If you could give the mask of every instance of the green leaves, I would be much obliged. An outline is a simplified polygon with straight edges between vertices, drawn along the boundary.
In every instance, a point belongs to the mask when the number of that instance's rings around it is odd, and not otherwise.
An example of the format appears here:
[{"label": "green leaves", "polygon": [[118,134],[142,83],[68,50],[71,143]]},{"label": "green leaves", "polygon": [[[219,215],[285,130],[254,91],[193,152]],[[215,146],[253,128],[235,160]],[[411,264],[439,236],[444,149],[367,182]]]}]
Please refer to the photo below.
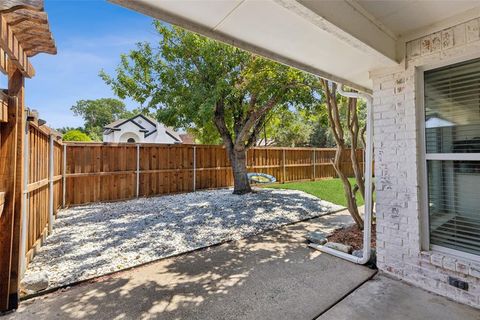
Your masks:
[{"label": "green leaves", "polygon": [[90,141],[92,140],[88,135],[83,132],[79,130],[70,130],[65,133],[62,138],[64,142],[65,141]]},{"label": "green leaves", "polygon": [[[181,127],[195,131],[203,141],[218,141],[218,134],[212,133],[214,112],[217,102],[222,101],[224,106],[224,122],[234,142],[238,140],[236,136],[246,124],[250,136],[264,114],[274,108],[282,108],[287,109],[292,106],[313,107],[317,103],[320,95],[314,88],[317,81],[315,77],[303,72],[185,30],[156,21],[154,25],[160,39],[157,44],[139,43],[135,49],[123,56],[114,76],[107,75],[103,70],[100,75],[119,97],[124,98],[129,97],[155,114],[158,120],[170,126]],[[243,144],[248,140],[249,135],[239,137]],[[265,107],[273,102],[273,107]]]},{"label": "green leaves", "polygon": [[104,126],[112,122],[122,118],[127,118],[133,115],[131,112],[127,111],[124,103],[119,100],[111,98],[101,98],[103,99],[91,100],[80,100],[73,106],[71,108],[75,116],[81,116],[84,120],[84,130],[92,139],[100,141],[102,139],[103,129]]}]

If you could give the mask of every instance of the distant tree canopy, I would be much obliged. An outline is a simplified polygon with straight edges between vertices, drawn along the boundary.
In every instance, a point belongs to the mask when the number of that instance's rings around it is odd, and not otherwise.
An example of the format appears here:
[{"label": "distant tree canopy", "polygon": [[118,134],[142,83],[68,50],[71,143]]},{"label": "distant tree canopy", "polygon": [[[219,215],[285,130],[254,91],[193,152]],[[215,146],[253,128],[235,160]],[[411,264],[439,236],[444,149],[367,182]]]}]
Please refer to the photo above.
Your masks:
[{"label": "distant tree canopy", "polygon": [[124,103],[118,99],[108,98],[100,98],[102,99],[90,100],[78,100],[74,106],[70,107],[75,116],[81,116],[84,121],[84,132],[88,134],[93,140],[100,141],[102,140],[104,126],[112,122],[122,118],[126,118],[132,116],[133,112],[128,111]]},{"label": "distant tree canopy", "polygon": [[92,139],[85,133],[79,130],[72,130],[65,132],[63,135],[63,141],[92,141]]},{"label": "distant tree canopy", "polygon": [[57,128],[56,130],[61,133],[64,134],[69,131],[76,130],[80,131],[84,133],[86,133],[84,128],[82,127],[71,127],[67,126],[65,127]]},{"label": "distant tree canopy", "polygon": [[225,146],[232,164],[234,180],[234,193],[241,194],[251,192],[246,173],[246,150],[255,144],[269,113],[292,108],[308,108],[320,103],[319,85],[317,78],[309,74],[263,58],[236,48],[157,21],[155,26],[159,36],[159,44],[141,43],[127,55],[123,55],[115,75],[111,76],[102,71],[100,75],[121,99],[129,97],[138,102],[142,108],[155,112],[158,120],[168,125],[176,127],[194,128],[200,136],[211,136],[212,141],[221,140]]},{"label": "distant tree canopy", "polygon": [[[311,117],[306,111],[299,109],[295,109],[287,108],[270,114],[267,118],[265,126],[262,133],[260,135],[262,139],[261,142],[265,143],[265,141],[272,143],[276,146],[285,147],[299,147],[308,146],[309,142],[309,137],[313,129],[313,125],[314,117]],[[259,146],[263,146],[260,143]]]}]

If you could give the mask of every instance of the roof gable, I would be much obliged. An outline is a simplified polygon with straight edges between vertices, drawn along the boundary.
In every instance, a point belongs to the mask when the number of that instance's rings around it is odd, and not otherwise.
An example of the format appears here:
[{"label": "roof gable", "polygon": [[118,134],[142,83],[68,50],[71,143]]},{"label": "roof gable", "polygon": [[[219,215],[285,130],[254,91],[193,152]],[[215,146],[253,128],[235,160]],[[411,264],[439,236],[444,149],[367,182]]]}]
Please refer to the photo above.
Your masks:
[{"label": "roof gable", "polygon": [[[138,114],[128,119],[120,119],[113,122],[109,124],[104,127],[104,134],[106,135],[110,134],[115,131],[119,131],[123,129],[121,127],[128,123],[131,123],[139,127],[139,131],[144,133],[144,136],[147,137],[157,132],[157,128],[160,126],[164,128],[166,135],[170,136],[173,139],[177,142],[183,142],[180,136],[173,128],[165,126],[154,119],[150,117],[140,114]],[[154,129],[149,130],[143,125],[137,122],[139,118],[151,125]]]}]

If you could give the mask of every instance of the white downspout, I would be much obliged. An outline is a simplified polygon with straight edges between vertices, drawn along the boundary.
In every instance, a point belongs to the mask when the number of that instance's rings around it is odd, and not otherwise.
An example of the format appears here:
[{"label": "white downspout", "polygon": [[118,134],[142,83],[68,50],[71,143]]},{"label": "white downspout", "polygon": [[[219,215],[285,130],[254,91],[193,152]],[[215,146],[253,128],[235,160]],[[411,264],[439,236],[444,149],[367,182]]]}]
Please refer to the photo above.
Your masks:
[{"label": "white downspout", "polygon": [[313,243],[308,246],[319,250],[358,264],[365,264],[370,260],[371,252],[371,232],[372,210],[372,176],[373,172],[372,168],[373,156],[373,114],[372,107],[373,99],[371,95],[364,93],[349,92],[343,91],[343,85],[339,83],[337,90],[339,94],[345,97],[356,98],[364,98],[367,103],[366,142],[365,169],[365,182],[366,186],[365,193],[365,208],[364,221],[363,244],[363,254],[361,258],[337,250]]}]

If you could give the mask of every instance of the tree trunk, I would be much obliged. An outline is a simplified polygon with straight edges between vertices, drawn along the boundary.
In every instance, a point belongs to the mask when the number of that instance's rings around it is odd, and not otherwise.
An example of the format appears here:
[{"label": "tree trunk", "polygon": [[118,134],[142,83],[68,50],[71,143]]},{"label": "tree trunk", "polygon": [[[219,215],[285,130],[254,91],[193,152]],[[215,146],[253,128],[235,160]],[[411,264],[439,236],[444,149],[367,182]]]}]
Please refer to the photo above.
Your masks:
[{"label": "tree trunk", "polygon": [[252,190],[247,176],[246,157],[246,149],[238,149],[234,148],[229,151],[229,156],[231,163],[233,173],[234,183],[234,189],[233,193],[239,195],[248,193],[252,192]]},{"label": "tree trunk", "polygon": [[348,210],[357,225],[359,229],[363,230],[364,226],[363,220],[360,215],[356,201],[355,193],[352,188],[347,176],[343,172],[341,169],[341,163],[342,155],[345,149],[343,145],[337,143],[335,158],[332,164],[337,174],[341,180],[344,188],[344,192],[346,197]]},{"label": "tree trunk", "polygon": [[[330,88],[326,80],[321,80],[326,97],[326,102],[330,128],[333,134],[336,144],[336,150],[335,157],[331,162],[338,176],[342,182],[347,203],[347,209],[359,228],[363,230],[364,224],[362,217],[359,213],[355,195],[356,190],[352,188],[347,176],[343,171],[341,165],[342,155],[346,149],[344,137],[344,130],[343,130],[340,118],[340,112],[336,95],[336,85],[334,84]],[[350,118],[350,107],[354,106],[354,102],[353,99],[349,98],[349,106],[347,120],[348,118],[348,127],[351,127]]]},{"label": "tree trunk", "polygon": [[363,169],[357,156],[357,152],[358,142],[360,131],[358,118],[357,99],[348,99],[347,120],[347,126],[350,133],[351,141],[350,160],[351,158],[352,167],[356,181],[356,186],[354,190],[358,189],[363,199],[365,199],[365,185]]},{"label": "tree trunk", "polygon": [[214,117],[214,121],[224,143],[231,164],[234,180],[234,194],[244,194],[252,192],[247,176],[246,159],[246,148],[234,143],[226,125],[224,117],[224,100],[217,101]]}]

